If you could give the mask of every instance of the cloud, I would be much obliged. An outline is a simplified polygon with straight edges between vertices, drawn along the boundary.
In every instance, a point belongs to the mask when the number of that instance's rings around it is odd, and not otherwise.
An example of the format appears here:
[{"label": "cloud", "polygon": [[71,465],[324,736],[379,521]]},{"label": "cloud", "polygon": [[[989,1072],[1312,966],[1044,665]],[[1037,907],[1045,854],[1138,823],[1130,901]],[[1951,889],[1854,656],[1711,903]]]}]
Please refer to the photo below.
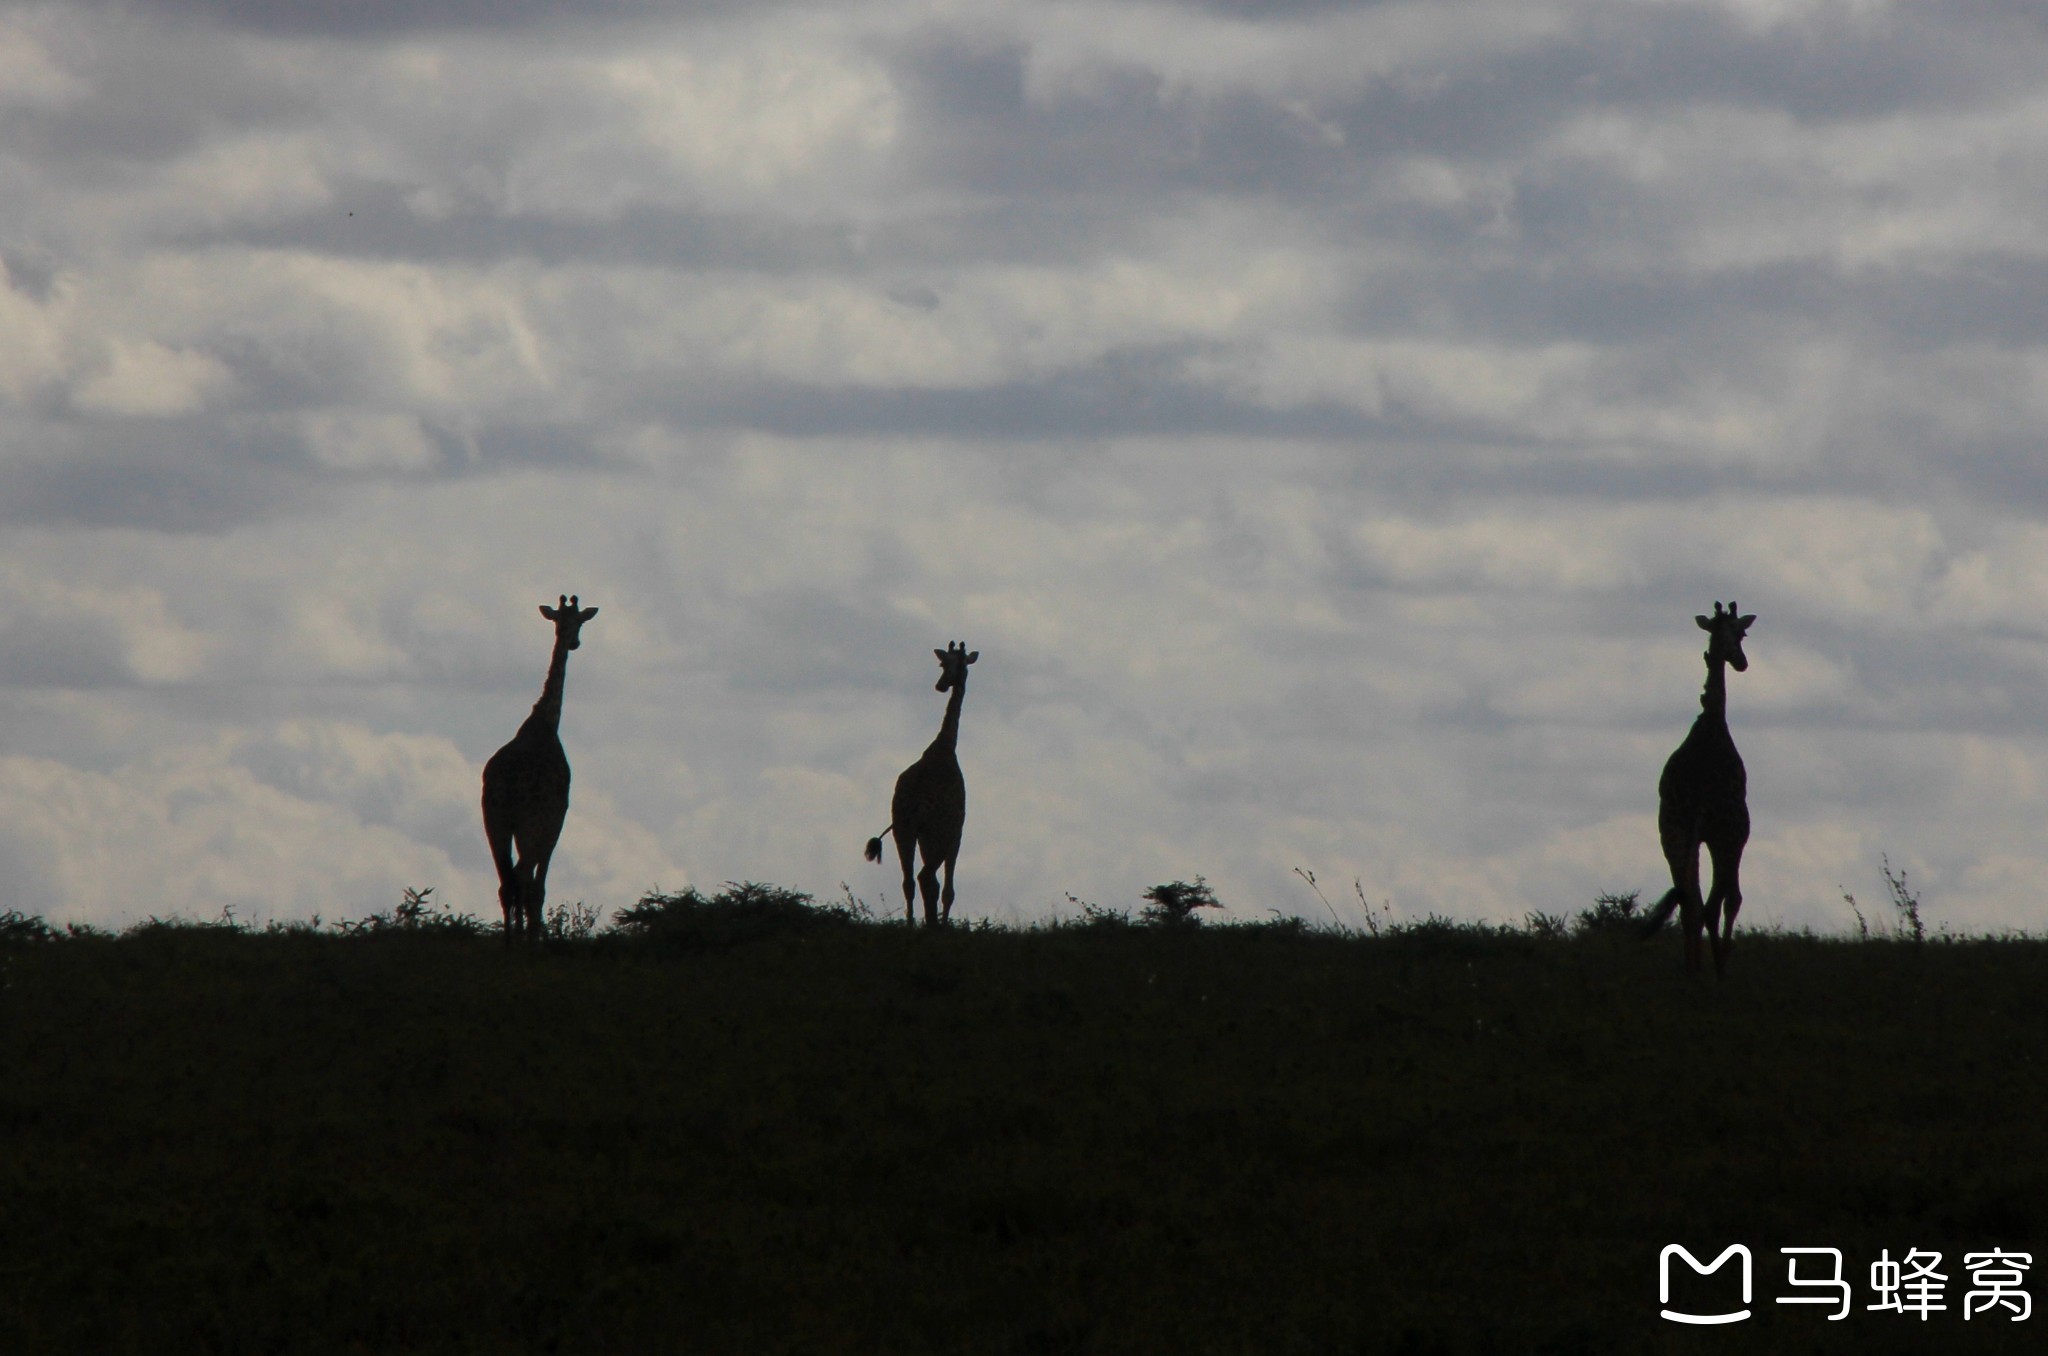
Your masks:
[{"label": "cloud", "polygon": [[23,270],[0,259],[0,313],[0,396],[9,406],[20,407],[60,375],[64,368],[63,339],[46,305],[21,286],[16,277]]},{"label": "cloud", "polygon": [[132,342],[116,338],[109,341],[105,365],[78,382],[71,395],[76,407],[88,413],[121,416],[164,416],[190,413],[207,405],[209,397],[232,388],[232,376],[224,364],[207,353],[183,350],[148,341]]},{"label": "cloud", "polygon": [[1892,852],[1956,920],[2026,921],[2040,721],[2044,218],[2048,123],[2037,80],[2048,32],[2027,8],[1979,3],[1093,4],[254,6],[194,1],[144,12],[76,2],[6,9],[0,25],[0,530],[0,798],[21,812],[0,853],[38,906],[103,920],[178,910],[367,911],[412,885],[487,915],[494,889],[476,820],[476,776],[539,692],[549,638],[534,605],[571,591],[604,609],[571,667],[563,733],[578,788],[555,879],[561,895],[615,907],[649,885],[757,877],[877,899],[897,882],[854,856],[939,719],[929,650],[957,638],[982,649],[961,737],[971,796],[962,914],[1024,918],[1203,872],[1243,916],[1323,910],[1293,866],[1412,916],[1572,912],[1604,889],[1658,889],[1655,774],[1698,710],[1697,611],[1733,596],[1762,618],[1730,705],[1757,811],[1745,916],[1847,927],[1838,886],[1871,893],[1875,853]]},{"label": "cloud", "polygon": [[26,570],[9,570],[0,576],[0,682],[14,686],[84,688],[170,683],[192,678],[203,669],[206,653],[205,638],[178,622],[158,590],[138,585],[91,586],[55,579],[36,579]]},{"label": "cloud", "polygon": [[7,854],[24,863],[30,887],[48,892],[41,897],[24,897],[22,906],[59,922],[182,916],[212,918],[228,908],[244,920],[367,913],[389,896],[393,879],[433,879],[451,874],[446,857],[393,830],[366,827],[335,807],[282,794],[204,750],[125,766],[114,774],[85,771],[48,759],[0,757],[0,802],[8,828]]}]

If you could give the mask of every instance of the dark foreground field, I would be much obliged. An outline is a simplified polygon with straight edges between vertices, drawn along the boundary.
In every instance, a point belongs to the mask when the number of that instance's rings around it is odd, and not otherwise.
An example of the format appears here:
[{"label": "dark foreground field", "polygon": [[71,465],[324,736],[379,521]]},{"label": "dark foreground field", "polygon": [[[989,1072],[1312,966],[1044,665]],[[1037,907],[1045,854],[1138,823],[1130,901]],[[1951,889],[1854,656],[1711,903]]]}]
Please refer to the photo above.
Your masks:
[{"label": "dark foreground field", "polygon": [[[2016,1248],[2040,1259],[2025,1289],[2048,1296],[2048,1128],[2040,1059],[2048,1029],[2048,946],[2036,943],[1857,943],[1742,935],[1727,982],[1685,980],[1675,939],[1543,938],[1431,928],[1379,940],[1253,928],[918,932],[844,923],[744,936],[617,937],[510,954],[491,937],[396,929],[353,937],[186,927],[6,944],[0,1006],[0,1352],[506,1351],[1200,1353],[2042,1350],[2048,1313],[1962,1316],[1965,1252]],[[1672,1242],[1706,1259],[1737,1242],[1757,1258],[1753,1318],[1732,1327],[1685,1329],[1658,1318],[1658,1253]],[[1940,1249],[1948,1309],[1927,1319],[1866,1312],[1871,1261]],[[1788,1306],[1782,1245],[1842,1248],[1857,1311],[1833,1324],[1820,1306]],[[1732,1289],[1680,1283],[1672,1303],[1733,1301]]]}]

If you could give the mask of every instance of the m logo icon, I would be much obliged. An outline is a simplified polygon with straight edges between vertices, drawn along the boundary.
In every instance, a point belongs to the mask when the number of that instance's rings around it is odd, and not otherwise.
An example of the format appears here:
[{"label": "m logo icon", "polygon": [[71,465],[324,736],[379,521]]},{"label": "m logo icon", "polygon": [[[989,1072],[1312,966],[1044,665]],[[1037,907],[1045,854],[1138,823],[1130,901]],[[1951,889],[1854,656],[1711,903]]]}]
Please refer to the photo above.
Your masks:
[{"label": "m logo icon", "polygon": [[1741,1302],[1747,1307],[1752,1297],[1752,1258],[1747,1246],[1738,1244],[1730,1245],[1709,1264],[1703,1265],[1684,1246],[1673,1244],[1665,1247],[1660,1255],[1659,1272],[1659,1289],[1660,1303],[1667,1306],[1660,1311],[1664,1319],[1685,1324],[1712,1325],[1731,1323],[1747,1319],[1751,1315],[1748,1307],[1732,1312],[1702,1315],[1679,1312],[1669,1308],[1671,1297],[1671,1260],[1674,1254],[1682,1258],[1695,1274],[1704,1276],[1718,1271],[1731,1256],[1740,1255]]}]

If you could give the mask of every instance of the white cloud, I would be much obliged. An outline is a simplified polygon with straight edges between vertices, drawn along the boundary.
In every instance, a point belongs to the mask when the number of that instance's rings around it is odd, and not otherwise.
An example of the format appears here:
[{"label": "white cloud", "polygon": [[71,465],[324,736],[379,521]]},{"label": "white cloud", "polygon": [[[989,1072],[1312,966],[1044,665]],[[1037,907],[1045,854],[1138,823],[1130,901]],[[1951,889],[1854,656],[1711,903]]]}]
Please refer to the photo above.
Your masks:
[{"label": "white cloud", "polygon": [[0,396],[13,405],[25,404],[35,392],[58,379],[64,368],[64,343],[61,330],[51,314],[51,308],[14,289],[4,260],[0,260]]},{"label": "white cloud", "polygon": [[159,589],[132,583],[94,585],[15,566],[0,567],[0,673],[15,684],[34,686],[161,684],[188,681],[202,673],[208,649],[206,638],[176,618]]},{"label": "white cloud", "polygon": [[2018,252],[2037,257],[2048,249],[2048,234],[2029,208],[2039,205],[2038,171],[2048,159],[2048,106],[2038,98],[1945,110],[1921,110],[1862,119],[1812,120],[1776,108],[1684,107],[1658,112],[1601,108],[1574,117],[1553,132],[1545,154],[1566,165],[1578,162],[1618,175],[1669,212],[1676,236],[1677,260],[1652,236],[1625,263],[1666,269],[1676,262],[1699,271],[1752,268],[1787,259],[1820,259],[1849,271],[1919,264],[1974,252]]},{"label": "white cloud", "polygon": [[61,917],[367,911],[418,885],[486,916],[495,891],[476,818],[476,776],[539,691],[549,640],[534,605],[571,589],[602,608],[573,664],[563,728],[577,783],[555,894],[616,908],[646,887],[751,877],[878,898],[896,879],[855,855],[940,716],[928,650],[956,638],[982,649],[961,737],[971,805],[962,914],[1029,916],[1074,894],[1126,908],[1148,884],[1203,872],[1242,916],[1323,908],[1289,868],[1361,887],[1405,917],[1576,911],[1601,889],[1659,891],[1655,774],[1693,716],[1702,672],[1692,614],[1731,594],[1762,616],[1731,705],[1757,812],[1746,918],[1848,926],[1836,885],[1871,892],[1874,853],[1890,850],[1954,919],[2039,923],[2031,876],[2047,546],[2036,444],[2048,397],[2041,163],[2048,126],[2018,24],[1987,34],[1931,6],[1558,4],[1235,10],[1169,5],[872,4],[584,24],[255,35],[54,4],[0,25],[1,156],[0,526],[0,807],[9,879]]},{"label": "white cloud", "polygon": [[1448,524],[1422,523],[1396,518],[1380,518],[1361,523],[1353,535],[1364,559],[1403,585],[1435,588],[1478,585],[1497,590],[1539,592],[1560,589],[1610,589],[1632,581],[1642,573],[1636,555],[1641,534],[1638,514],[1613,515],[1606,524],[1579,521],[1529,522],[1526,515],[1499,509],[1486,515]]},{"label": "white cloud", "polygon": [[209,354],[148,341],[109,337],[105,364],[75,384],[71,399],[77,408],[88,413],[121,416],[166,416],[193,412],[206,405],[211,397],[231,391],[234,379],[224,364]]},{"label": "white cloud", "polygon": [[264,49],[348,133],[327,152],[332,171],[393,180],[407,186],[407,203],[424,218],[442,219],[476,206],[518,217],[608,220],[635,206],[724,208],[857,191],[864,177],[886,170],[902,113],[886,69],[832,25],[769,17],[757,26],[562,30],[541,46],[476,33],[413,37],[387,48]]},{"label": "white cloud", "polygon": [[313,457],[321,463],[344,471],[423,470],[434,463],[436,451],[417,417],[400,413],[376,413],[343,408],[308,412],[299,419],[303,438]]},{"label": "white cloud", "polygon": [[1377,80],[1422,78],[1446,66],[1499,57],[1553,37],[1571,21],[1568,7],[1541,3],[1460,5],[1454,12],[1441,5],[1412,0],[1357,9],[1336,8],[1306,17],[1227,17],[1160,3],[1022,5],[1002,12],[1029,41],[1025,90],[1034,101],[1046,104],[1088,99],[1109,80],[1130,70],[1156,76],[1166,97],[1250,91],[1274,97],[1323,97],[1348,93]]},{"label": "white cloud", "polygon": [[791,180],[838,170],[844,157],[871,157],[886,151],[895,139],[900,115],[888,77],[878,64],[851,53],[764,46],[759,50],[702,57],[686,50],[614,56],[595,64],[593,79],[629,109],[637,135],[688,179],[719,184],[726,193],[756,194],[777,189]]},{"label": "white cloud", "polygon": [[66,68],[53,48],[48,28],[55,27],[52,13],[30,10],[0,15],[0,107],[57,108],[75,104],[91,93],[88,84]]},{"label": "white cloud", "polygon": [[0,757],[0,814],[16,854],[27,844],[40,845],[36,872],[49,896],[23,902],[59,922],[104,922],[152,916],[213,918],[229,907],[242,919],[359,916],[396,901],[393,882],[422,883],[454,875],[447,857],[392,829],[363,825],[338,806],[300,799],[263,785],[246,771],[227,764],[219,747],[201,747],[124,766],[113,772],[85,771],[48,758]]},{"label": "white cloud", "polygon": [[980,268],[955,276],[929,274],[930,307],[906,306],[874,279],[803,273],[784,276],[637,269],[565,270],[538,286],[540,312],[553,332],[578,341],[574,358],[591,384],[631,375],[686,374],[694,380],[771,379],[830,387],[963,389],[1011,380],[1029,380],[1088,364],[1124,347],[1231,340],[1317,305],[1317,261],[1296,249],[1226,249],[1208,238],[1169,243],[1161,257],[1113,257],[1078,266]]}]

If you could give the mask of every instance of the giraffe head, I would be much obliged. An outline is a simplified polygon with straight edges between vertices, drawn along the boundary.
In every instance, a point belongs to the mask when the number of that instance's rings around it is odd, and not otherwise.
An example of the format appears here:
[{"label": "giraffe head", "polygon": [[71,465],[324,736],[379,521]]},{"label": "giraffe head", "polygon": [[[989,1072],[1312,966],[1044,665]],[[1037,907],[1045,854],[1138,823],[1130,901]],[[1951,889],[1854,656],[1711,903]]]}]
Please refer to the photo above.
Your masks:
[{"label": "giraffe head", "polygon": [[942,673],[934,690],[941,692],[949,691],[957,684],[964,684],[967,667],[978,660],[978,651],[969,653],[961,642],[949,642],[947,649],[933,651],[942,666]]},{"label": "giraffe head", "polygon": [[1710,661],[1718,659],[1730,665],[1738,672],[1746,671],[1747,661],[1742,648],[1743,639],[1749,627],[1756,619],[1754,615],[1738,616],[1738,604],[1731,600],[1725,613],[1719,601],[1715,601],[1713,616],[1695,616],[1698,626],[1709,633],[1710,638],[1707,657]]},{"label": "giraffe head", "polygon": [[557,642],[565,649],[572,650],[580,647],[580,630],[583,624],[596,615],[599,609],[595,607],[579,611],[577,596],[560,596],[558,609],[541,604],[538,611],[555,625]]}]

